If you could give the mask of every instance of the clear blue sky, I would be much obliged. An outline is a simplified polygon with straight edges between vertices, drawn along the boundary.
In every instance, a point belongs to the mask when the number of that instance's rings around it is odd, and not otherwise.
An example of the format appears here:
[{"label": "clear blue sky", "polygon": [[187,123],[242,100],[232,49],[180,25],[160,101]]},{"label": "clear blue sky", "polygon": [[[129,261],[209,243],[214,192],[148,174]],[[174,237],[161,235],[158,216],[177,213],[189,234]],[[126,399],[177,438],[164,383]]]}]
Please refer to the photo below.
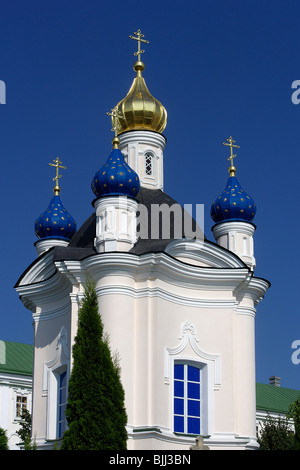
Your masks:
[{"label": "clear blue sky", "polygon": [[13,288],[19,277],[36,256],[34,221],[46,208],[52,196],[53,172],[47,164],[59,156],[67,167],[60,182],[62,202],[80,226],[92,212],[93,195],[90,186],[94,174],[107,158],[111,148],[111,124],[106,114],[127,92],[135,75],[132,68],[136,43],[127,37],[140,28],[150,42],[143,57],[146,66],[144,76],[150,92],[165,105],[168,112],[168,125],[164,133],[168,140],[165,152],[165,191],[182,204],[205,204],[205,235],[212,241],[210,210],[211,203],[224,188],[228,174],[227,152],[222,144],[231,134],[240,146],[236,163],[239,182],[257,204],[255,243],[257,266],[256,275],[268,279],[273,285],[256,311],[257,381],[267,383],[271,374],[280,376],[284,387],[300,388],[300,366],[292,363],[292,342],[300,339],[299,290],[299,209],[300,106],[292,103],[292,81],[300,79],[299,45],[300,41],[300,2],[285,0],[206,0],[98,1],[58,0],[2,0],[0,16],[0,79],[6,83],[6,105],[0,105],[0,148],[2,204],[1,233],[1,322],[0,339],[32,343],[31,312],[25,309]]}]

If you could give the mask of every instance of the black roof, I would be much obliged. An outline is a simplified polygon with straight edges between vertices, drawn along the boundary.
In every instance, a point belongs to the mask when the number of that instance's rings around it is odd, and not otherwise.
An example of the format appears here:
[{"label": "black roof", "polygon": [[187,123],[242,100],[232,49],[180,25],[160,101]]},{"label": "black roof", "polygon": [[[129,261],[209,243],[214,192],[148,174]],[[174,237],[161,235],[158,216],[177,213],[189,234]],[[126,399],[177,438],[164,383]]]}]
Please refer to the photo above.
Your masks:
[{"label": "black roof", "polygon": [[[189,221],[190,228],[195,231],[197,226],[195,220],[185,211],[183,207],[179,205],[181,212],[181,226],[180,228],[182,235],[178,237],[178,232],[175,232],[174,221],[174,217],[171,211],[169,231],[169,236],[163,239],[162,222],[164,216],[162,212],[159,213],[160,220],[158,225],[155,219],[156,224],[158,228],[158,232],[154,239],[152,231],[154,223],[151,219],[151,214],[153,206],[161,207],[164,204],[170,208],[174,204],[178,204],[174,199],[161,190],[155,189],[141,188],[136,198],[139,204],[145,205],[148,221],[148,232],[146,237],[142,235],[129,252],[134,254],[139,255],[151,252],[162,252],[169,243],[176,238],[180,238],[184,238],[184,222]],[[69,259],[78,260],[97,253],[94,247],[94,241],[96,234],[96,216],[94,212],[83,224],[75,234],[67,247],[55,247],[54,252],[54,260],[65,260]],[[157,217],[157,211],[154,216]],[[140,212],[137,213],[139,218]]]}]

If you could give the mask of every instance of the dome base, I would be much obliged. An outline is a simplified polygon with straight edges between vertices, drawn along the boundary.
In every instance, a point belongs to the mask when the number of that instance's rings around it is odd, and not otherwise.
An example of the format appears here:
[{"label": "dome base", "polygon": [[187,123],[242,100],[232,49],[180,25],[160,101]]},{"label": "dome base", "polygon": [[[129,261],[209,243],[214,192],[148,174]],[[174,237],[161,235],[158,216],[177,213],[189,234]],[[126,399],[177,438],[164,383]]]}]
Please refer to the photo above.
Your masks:
[{"label": "dome base", "polygon": [[223,221],[213,226],[212,231],[217,244],[237,255],[251,270],[254,270],[256,266],[256,261],[254,255],[254,250],[253,237],[256,227],[254,224],[244,221]]},{"label": "dome base", "polygon": [[37,241],[34,245],[35,245],[37,251],[37,255],[39,256],[50,249],[51,248],[55,246],[61,247],[65,247],[68,246],[70,241],[65,239],[45,238],[47,239],[42,239]]}]

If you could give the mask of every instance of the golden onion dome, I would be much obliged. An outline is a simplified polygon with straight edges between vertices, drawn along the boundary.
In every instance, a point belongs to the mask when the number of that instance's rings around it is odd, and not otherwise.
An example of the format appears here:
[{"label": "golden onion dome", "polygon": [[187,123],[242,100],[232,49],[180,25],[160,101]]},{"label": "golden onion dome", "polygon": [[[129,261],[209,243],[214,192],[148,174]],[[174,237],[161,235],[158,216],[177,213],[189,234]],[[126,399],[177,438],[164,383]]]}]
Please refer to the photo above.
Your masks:
[{"label": "golden onion dome", "polygon": [[124,99],[119,102],[116,106],[117,111],[123,117],[118,119],[118,134],[132,130],[148,130],[162,133],[166,127],[167,121],[167,112],[163,105],[156,99],[152,96],[147,87],[141,72],[144,70],[144,64],[142,61],[138,60],[133,67],[136,72],[136,76],[128,93]]}]

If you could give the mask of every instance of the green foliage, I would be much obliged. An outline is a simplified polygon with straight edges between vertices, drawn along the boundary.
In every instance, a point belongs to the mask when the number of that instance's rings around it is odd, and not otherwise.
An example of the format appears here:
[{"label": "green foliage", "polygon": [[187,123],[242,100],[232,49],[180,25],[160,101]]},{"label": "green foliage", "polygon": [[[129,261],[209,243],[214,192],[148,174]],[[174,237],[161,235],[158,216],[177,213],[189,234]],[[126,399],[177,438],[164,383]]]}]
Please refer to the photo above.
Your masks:
[{"label": "green foliage", "polygon": [[282,419],[280,418],[276,419],[268,416],[265,421],[262,427],[261,432],[258,438],[258,442],[260,445],[260,450],[294,450],[294,435],[290,432],[288,423],[287,419]]},{"label": "green foliage", "polygon": [[124,391],[120,379],[119,367],[114,364],[107,339],[103,338],[103,325],[98,310],[98,303],[94,285],[89,281],[85,287],[85,293],[79,313],[78,329],[73,349],[73,366],[68,388],[68,400],[66,411],[68,427],[63,436],[61,450],[126,450],[127,436],[126,428],[127,418],[124,403]]},{"label": "green foliage", "polygon": [[288,418],[292,418],[294,422],[295,432],[295,450],[300,450],[300,396],[297,400],[290,405],[289,411],[287,416]]},{"label": "green foliage", "polygon": [[16,432],[21,439],[21,441],[24,447],[24,450],[35,450],[36,446],[34,446],[36,445],[31,443],[31,426],[32,422],[31,415],[25,407],[22,411],[21,416],[22,421],[20,423],[20,427],[18,431]]},{"label": "green foliage", "polygon": [[0,428],[0,451],[5,450],[9,450],[8,444],[8,440],[6,432],[7,431],[2,428]]}]

